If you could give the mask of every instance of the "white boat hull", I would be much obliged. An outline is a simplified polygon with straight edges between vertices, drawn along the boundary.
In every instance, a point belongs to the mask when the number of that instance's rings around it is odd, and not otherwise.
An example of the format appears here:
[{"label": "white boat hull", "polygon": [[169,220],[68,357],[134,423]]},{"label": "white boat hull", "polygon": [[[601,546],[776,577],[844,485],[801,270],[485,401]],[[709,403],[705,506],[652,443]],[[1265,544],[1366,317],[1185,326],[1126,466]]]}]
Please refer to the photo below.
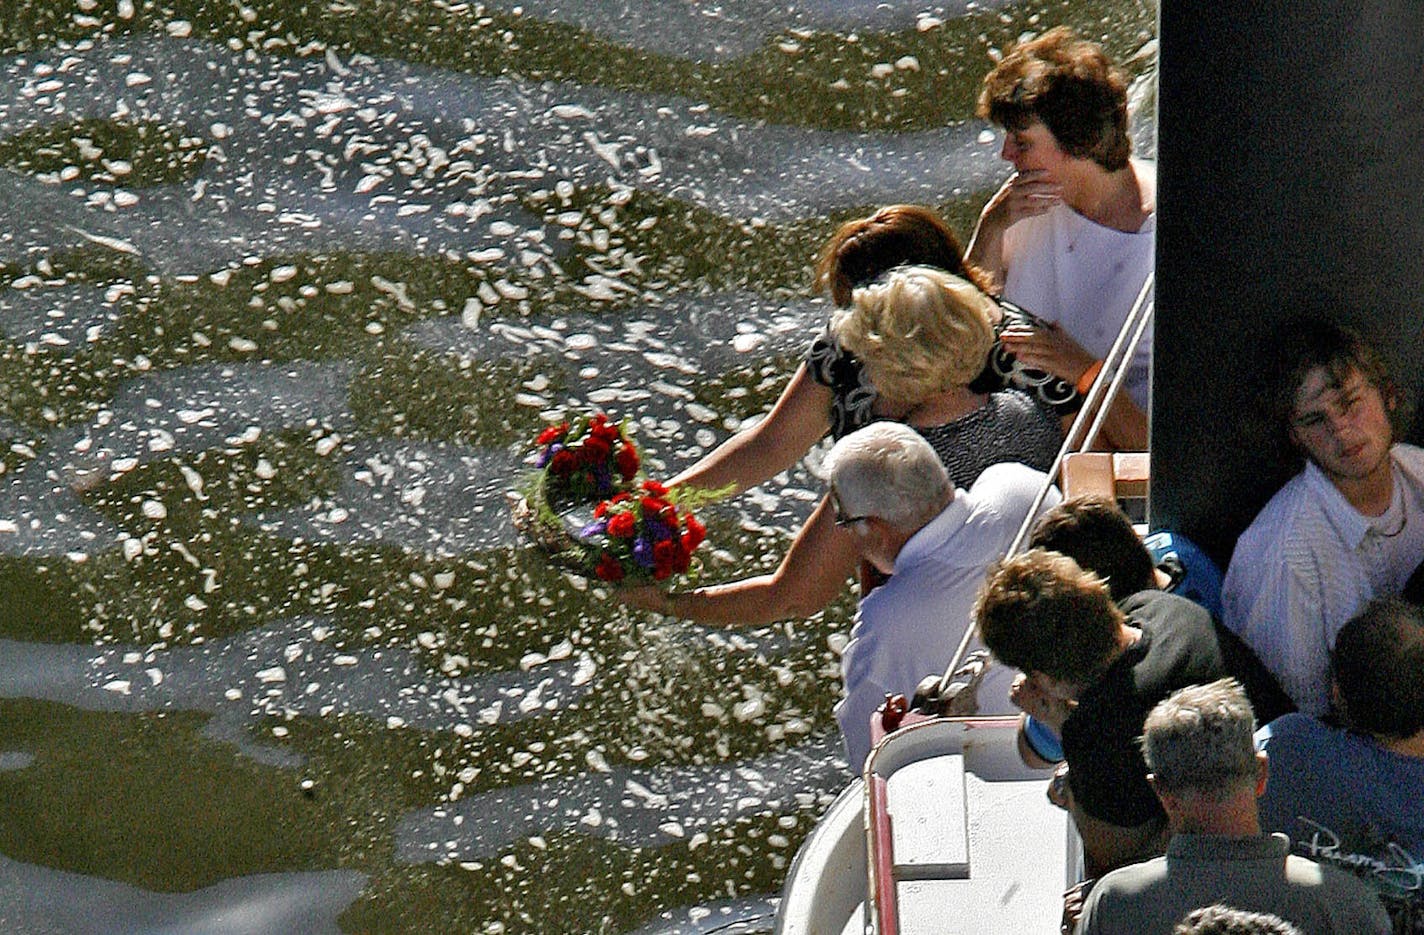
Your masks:
[{"label": "white boat hull", "polygon": [[[1028,768],[1017,755],[1017,718],[960,718],[924,722],[897,732],[875,749],[867,763],[866,778],[858,779],[839,795],[797,854],[783,892],[774,931],[788,935],[857,935],[867,931],[977,935],[1056,931],[1061,917],[1063,890],[1080,879],[1080,846],[1067,814],[1046,801],[1047,772]],[[869,843],[877,834],[870,821],[869,789],[884,788],[887,822],[877,846]],[[871,851],[880,850],[878,871]]]}]

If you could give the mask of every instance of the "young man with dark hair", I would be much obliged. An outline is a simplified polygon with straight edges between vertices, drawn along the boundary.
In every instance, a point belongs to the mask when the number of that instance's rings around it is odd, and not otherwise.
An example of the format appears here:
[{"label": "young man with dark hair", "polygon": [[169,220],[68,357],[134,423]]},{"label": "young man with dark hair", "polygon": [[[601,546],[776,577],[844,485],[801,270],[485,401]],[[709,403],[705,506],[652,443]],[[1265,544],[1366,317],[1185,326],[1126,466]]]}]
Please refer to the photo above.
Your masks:
[{"label": "young man with dark hair", "polygon": [[1161,802],[1172,834],[1165,856],[1116,870],[1098,881],[1084,907],[1078,935],[1171,935],[1179,919],[1195,908],[1220,902],[1248,910],[1272,913],[1315,935],[1388,935],[1391,926],[1381,904],[1358,880],[1340,871],[1289,854],[1286,836],[1261,833],[1256,800],[1267,785],[1267,757],[1253,746],[1254,717],[1244,693],[1235,681],[1225,680],[1182,688],[1154,707],[1145,719],[1141,744],[1153,789]]},{"label": "young man with dark hair", "polygon": [[1148,552],[1129,519],[1112,499],[1099,495],[1082,495],[1065,501],[1042,517],[1031,532],[1030,546],[1059,552],[1072,558],[1083,568],[1101,577],[1108,585],[1115,601],[1142,590],[1164,587],[1165,583],[1159,579],[1152,555]]},{"label": "young man with dark hair", "polygon": [[1353,330],[1328,322],[1303,322],[1287,329],[1275,395],[1277,412],[1289,440],[1306,461],[1304,469],[1284,485],[1239,538],[1223,586],[1224,623],[1250,645],[1302,712],[1321,717],[1329,710],[1329,654],[1341,626],[1372,597],[1398,595],[1424,556],[1424,450],[1396,442],[1392,417],[1399,413],[1399,398],[1379,355]]},{"label": "young man with dark hair", "polygon": [[[1213,614],[1212,624],[1227,673],[1242,683],[1255,711],[1267,722],[1296,708],[1247,645],[1216,618],[1213,605],[1219,607],[1219,594],[1196,594],[1197,585],[1214,578],[1219,588],[1220,575],[1207,557],[1191,546],[1190,553],[1197,566],[1194,571],[1185,569],[1180,581],[1155,563],[1149,544],[1140,537],[1129,519],[1112,499],[1097,495],[1084,495],[1067,500],[1045,513],[1036,524],[1029,539],[1030,547],[1052,549],[1073,558],[1082,568],[1105,579],[1114,600],[1120,602],[1141,591],[1159,589],[1186,597]],[[1179,539],[1174,540],[1178,547],[1186,542]]]},{"label": "young man with dark hair", "polygon": [[1016,685],[1014,700],[1024,712],[1060,735],[1067,768],[1062,800],[1079,829],[1090,877],[1161,851],[1164,840],[1165,817],[1145,778],[1146,769],[1136,742],[1145,715],[1155,703],[1180,686],[1222,677],[1224,669],[1208,613],[1190,601],[1156,590],[1141,591],[1116,605],[1106,584],[1062,554],[1035,548],[1000,564],[980,597],[975,611],[982,640],[998,660],[1023,672],[1026,678]]},{"label": "young man with dark hair", "polygon": [[1345,727],[1335,727],[1305,715],[1288,715],[1259,730],[1256,744],[1271,756],[1272,776],[1260,806],[1264,828],[1291,835],[1296,853],[1361,872],[1395,910],[1424,916],[1424,731],[1424,611],[1400,600],[1374,600],[1339,631],[1333,654],[1333,690]]}]

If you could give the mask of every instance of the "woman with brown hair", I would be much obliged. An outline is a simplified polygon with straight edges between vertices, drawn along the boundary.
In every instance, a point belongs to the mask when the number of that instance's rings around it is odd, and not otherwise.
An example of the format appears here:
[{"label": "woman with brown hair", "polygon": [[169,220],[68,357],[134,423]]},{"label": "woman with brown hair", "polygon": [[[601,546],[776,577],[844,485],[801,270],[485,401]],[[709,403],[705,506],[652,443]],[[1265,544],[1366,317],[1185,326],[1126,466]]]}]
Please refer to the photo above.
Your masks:
[{"label": "woman with brown hair", "polygon": [[[983,209],[968,251],[968,260],[986,272],[1003,297],[1045,320],[1037,326],[1009,328],[1002,335],[1003,344],[1026,364],[1054,374],[1086,394],[1154,265],[1156,182],[1154,165],[1130,158],[1126,79],[1099,47],[1060,27],[1013,48],[984,79],[977,113],[1005,129],[1001,157],[1016,170]],[[1103,432],[1113,448],[1146,448],[1151,336],[1150,327],[1129,365],[1124,390],[1107,414]]]},{"label": "woman with brown hair", "polygon": [[[969,385],[980,374],[993,343],[997,304],[970,281],[929,266],[898,267],[853,291],[851,307],[837,311],[822,338],[854,363],[862,387],[870,387],[870,403],[863,411],[864,420],[890,419],[907,423],[923,435],[941,457],[955,486],[968,487],[985,467],[1002,461],[1020,461],[1043,471],[1052,463],[1062,436],[1057,420],[1049,410],[1018,389],[981,393]],[[747,625],[810,615],[825,607],[844,587],[857,562],[858,548],[828,497],[823,497],[774,573],[685,592],[665,592],[652,588],[620,590],[624,602],[658,612],[710,622]],[[802,366],[782,402],[802,378],[816,388],[802,391],[825,399],[832,392],[809,377],[810,363]],[[677,478],[675,482],[707,484],[696,473],[700,464]],[[861,418],[861,407],[847,407],[849,418]],[[821,410],[820,433],[824,433],[829,417]],[[716,477],[721,464],[700,475]],[[728,470],[721,477],[738,477]]]}]

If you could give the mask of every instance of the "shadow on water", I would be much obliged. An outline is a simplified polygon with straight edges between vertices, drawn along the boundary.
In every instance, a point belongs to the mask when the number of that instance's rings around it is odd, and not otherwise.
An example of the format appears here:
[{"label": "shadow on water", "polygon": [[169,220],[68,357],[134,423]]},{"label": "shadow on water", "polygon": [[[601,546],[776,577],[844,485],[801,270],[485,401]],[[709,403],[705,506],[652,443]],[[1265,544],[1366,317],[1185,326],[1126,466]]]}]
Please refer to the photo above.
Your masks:
[{"label": "shadow on water", "polygon": [[[87,0],[22,5],[0,31],[0,687],[0,929],[16,932],[764,932],[791,856],[847,777],[832,716],[850,597],[809,620],[738,632],[627,613],[591,582],[552,571],[513,540],[505,493],[520,484],[527,441],[545,420],[598,407],[630,421],[654,476],[686,466],[767,408],[828,308],[807,296],[810,256],[838,221],[889,200],[937,203],[963,234],[1001,173],[992,136],[969,118],[974,85],[995,54],[1024,32],[1066,21],[1104,39],[1151,87],[1153,11],[1126,0],[1036,4],[525,2],[208,3]],[[710,508],[705,574],[711,581],[769,569],[817,498],[816,453],[805,463],[731,503]]]}]

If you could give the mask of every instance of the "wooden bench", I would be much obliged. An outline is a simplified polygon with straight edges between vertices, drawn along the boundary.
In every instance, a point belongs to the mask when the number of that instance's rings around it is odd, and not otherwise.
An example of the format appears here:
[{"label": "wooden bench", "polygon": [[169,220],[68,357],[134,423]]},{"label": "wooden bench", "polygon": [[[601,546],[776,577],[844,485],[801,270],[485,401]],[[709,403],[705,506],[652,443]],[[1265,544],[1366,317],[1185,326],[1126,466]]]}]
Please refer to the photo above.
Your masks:
[{"label": "wooden bench", "polygon": [[1092,451],[1070,454],[1064,459],[1060,472],[1060,486],[1065,499],[1088,494],[1101,495],[1117,501],[1135,522],[1145,522],[1150,472],[1150,460],[1148,452],[1099,452]]}]

